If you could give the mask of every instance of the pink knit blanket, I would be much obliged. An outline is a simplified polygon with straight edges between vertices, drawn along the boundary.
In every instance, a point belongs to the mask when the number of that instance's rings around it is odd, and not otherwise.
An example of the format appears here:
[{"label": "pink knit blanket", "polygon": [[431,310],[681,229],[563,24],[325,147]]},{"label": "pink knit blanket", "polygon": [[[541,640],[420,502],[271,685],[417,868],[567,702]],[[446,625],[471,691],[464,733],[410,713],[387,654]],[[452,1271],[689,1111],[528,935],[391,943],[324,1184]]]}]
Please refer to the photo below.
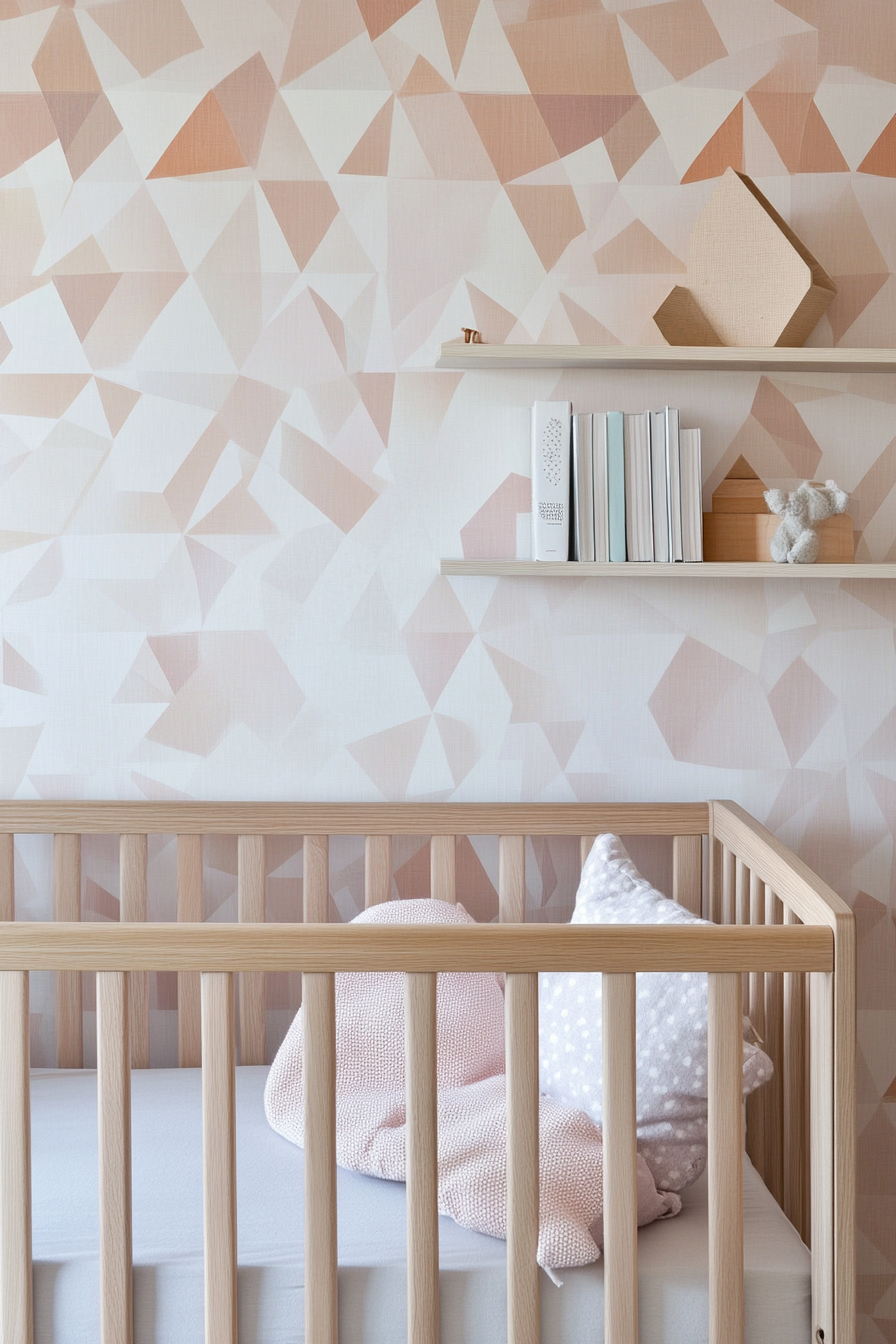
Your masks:
[{"label": "pink knit blanket", "polygon": [[[500,1238],[506,1237],[506,1129],[503,989],[497,975],[480,973],[440,973],[437,990],[438,1208],[465,1227]],[[338,1164],[362,1173],[397,1181],[405,1180],[404,977],[398,973],[344,973],[336,976],[337,1100],[336,1152]],[[584,1113],[542,1095],[539,1114],[540,1192],[539,1263],[548,1270],[586,1264],[598,1259],[602,1239],[603,1161],[601,1133]],[[300,1009],[271,1067],[264,1097],[268,1121],[279,1134],[301,1146],[304,1139],[303,1076],[304,1039],[303,1014]],[[462,907],[425,899],[389,902],[367,910],[353,922],[363,924],[464,924],[474,922]],[[657,1191],[647,1165],[638,1157],[638,1221],[642,1225],[679,1212],[677,1195]]]}]

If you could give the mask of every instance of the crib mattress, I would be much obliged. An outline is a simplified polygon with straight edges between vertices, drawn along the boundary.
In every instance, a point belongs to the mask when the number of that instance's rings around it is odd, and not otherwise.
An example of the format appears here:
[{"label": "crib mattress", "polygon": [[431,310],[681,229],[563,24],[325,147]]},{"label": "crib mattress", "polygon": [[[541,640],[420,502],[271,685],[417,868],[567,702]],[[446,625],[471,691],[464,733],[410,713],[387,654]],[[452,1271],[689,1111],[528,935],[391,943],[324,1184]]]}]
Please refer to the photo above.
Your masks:
[{"label": "crib mattress", "polygon": [[[201,1086],[199,1070],[152,1070],[133,1073],[133,1211],[135,1344],[193,1344],[203,1336]],[[33,1212],[35,1334],[36,1344],[94,1344],[99,1337],[98,1223],[95,1074],[87,1071],[35,1071],[32,1077]],[[268,1129],[262,1108],[266,1067],[237,1069],[237,1132],[240,1344],[295,1344],[303,1339],[303,1153]],[[406,1336],[405,1213],[404,1185],[339,1171],[340,1339],[347,1344],[392,1344]],[[707,1339],[707,1208],[705,1180],[686,1192],[680,1217],[642,1230],[639,1239],[641,1344],[696,1344]],[[810,1255],[749,1163],[744,1161],[747,1344],[804,1344],[810,1337]],[[506,1337],[505,1243],[463,1229],[440,1218],[442,1344],[489,1344]],[[562,1288],[542,1276],[542,1337],[551,1344],[603,1341],[603,1274],[599,1264],[562,1273]]]}]

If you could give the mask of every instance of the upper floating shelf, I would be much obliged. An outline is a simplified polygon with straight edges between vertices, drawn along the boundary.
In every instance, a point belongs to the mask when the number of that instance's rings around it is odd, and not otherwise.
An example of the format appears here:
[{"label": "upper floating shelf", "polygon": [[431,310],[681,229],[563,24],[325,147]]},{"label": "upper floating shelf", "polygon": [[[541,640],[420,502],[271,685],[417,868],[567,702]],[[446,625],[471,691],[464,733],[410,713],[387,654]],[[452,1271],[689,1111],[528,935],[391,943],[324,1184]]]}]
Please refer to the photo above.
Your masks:
[{"label": "upper floating shelf", "polygon": [[467,370],[562,368],[630,369],[685,371],[706,371],[710,370],[821,373],[872,371],[896,372],[896,348],[792,347],[753,348],[664,346],[505,345],[472,344],[456,341],[443,344],[437,368]]},{"label": "upper floating shelf", "polygon": [[562,578],[567,579],[599,578],[647,580],[722,579],[755,579],[802,580],[826,578],[845,579],[896,579],[896,563],[777,564],[770,562],[636,563],[544,562],[509,560],[446,559],[440,561],[440,570],[443,575],[457,576]]}]

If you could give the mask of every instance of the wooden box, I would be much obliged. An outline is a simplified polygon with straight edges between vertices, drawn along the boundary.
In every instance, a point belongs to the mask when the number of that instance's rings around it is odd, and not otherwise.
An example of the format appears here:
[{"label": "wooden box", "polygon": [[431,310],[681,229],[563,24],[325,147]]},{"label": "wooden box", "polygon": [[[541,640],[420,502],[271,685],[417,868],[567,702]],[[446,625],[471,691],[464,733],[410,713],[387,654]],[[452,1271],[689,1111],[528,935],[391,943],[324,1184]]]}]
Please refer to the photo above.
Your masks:
[{"label": "wooden box", "polygon": [[[770,543],[781,521],[779,517],[770,513],[722,512],[703,513],[703,555],[706,562],[740,562],[771,561]],[[852,519],[848,514],[833,516],[817,525],[820,547],[817,563],[854,563],[854,540]]]}]

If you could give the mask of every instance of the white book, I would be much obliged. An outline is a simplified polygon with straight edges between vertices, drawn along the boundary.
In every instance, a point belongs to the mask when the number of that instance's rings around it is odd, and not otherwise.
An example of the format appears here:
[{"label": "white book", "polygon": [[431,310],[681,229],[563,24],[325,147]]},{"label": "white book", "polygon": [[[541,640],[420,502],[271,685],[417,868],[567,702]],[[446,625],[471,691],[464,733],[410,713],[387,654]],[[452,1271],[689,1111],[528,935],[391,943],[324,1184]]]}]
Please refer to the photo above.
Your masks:
[{"label": "white book", "polygon": [[666,427],[671,543],[671,560],[676,561],[683,561],[681,506],[680,435],[679,412],[677,408],[665,407]]},{"label": "white book", "polygon": [[654,560],[661,563],[669,563],[672,559],[671,540],[670,502],[666,414],[664,410],[651,413],[651,490]]},{"label": "white book", "polygon": [[592,425],[592,415],[588,413],[578,413],[572,416],[572,457],[573,519],[574,535],[573,558],[577,561],[593,562],[595,555],[593,500]]},{"label": "white book", "polygon": [[548,402],[536,400],[531,412],[532,490],[532,559],[544,561],[567,561],[569,553],[570,457],[571,405],[569,401]]},{"label": "white book", "polygon": [[605,563],[610,561],[609,526],[609,493],[607,435],[607,412],[595,412],[592,417],[592,465],[593,487],[594,549],[594,560]]},{"label": "white book", "polygon": [[652,512],[650,411],[636,414],[626,413],[624,419],[625,499],[627,557],[629,561],[650,562],[654,559]]},{"label": "white book", "polygon": [[697,429],[680,430],[681,519],[683,560],[689,562],[698,562],[703,560],[702,527],[702,486],[701,431]]}]

